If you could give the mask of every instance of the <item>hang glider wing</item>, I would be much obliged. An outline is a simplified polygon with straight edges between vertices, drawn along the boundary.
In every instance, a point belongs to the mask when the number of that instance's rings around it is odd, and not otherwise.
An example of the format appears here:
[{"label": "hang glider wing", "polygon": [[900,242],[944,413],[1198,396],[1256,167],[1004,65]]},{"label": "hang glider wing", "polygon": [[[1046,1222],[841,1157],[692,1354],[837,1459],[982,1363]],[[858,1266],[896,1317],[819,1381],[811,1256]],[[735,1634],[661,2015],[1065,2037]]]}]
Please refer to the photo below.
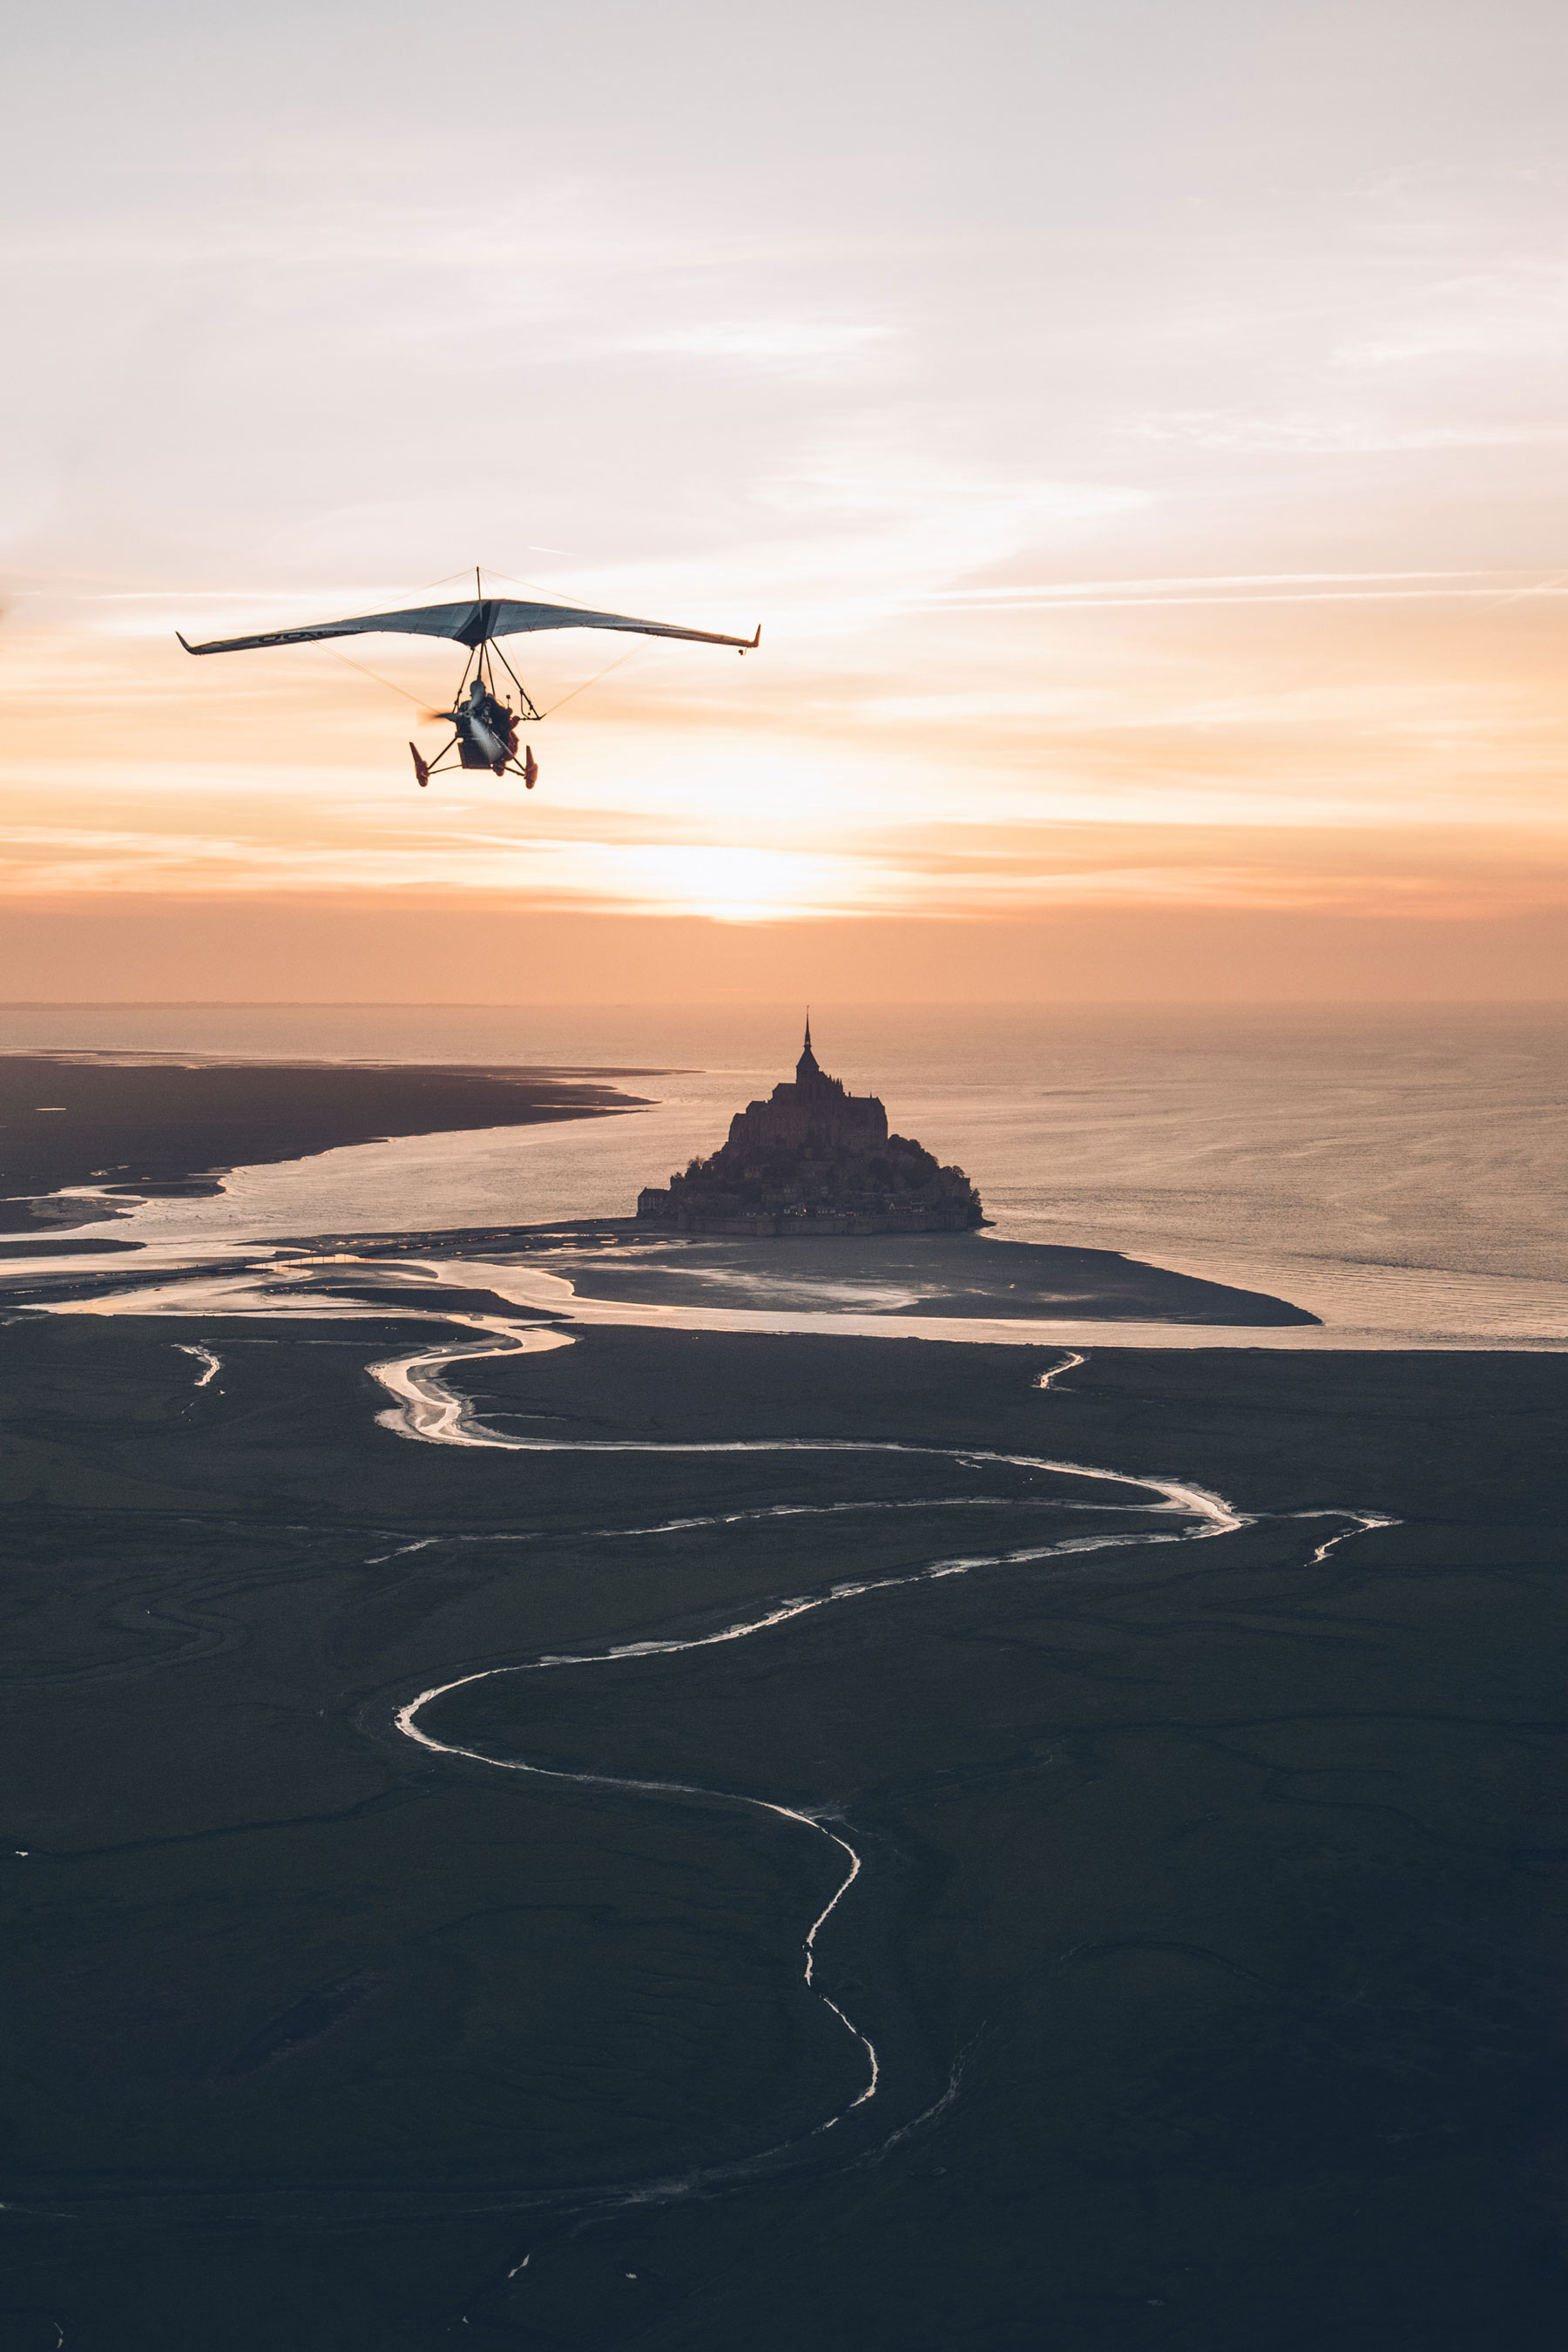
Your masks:
[{"label": "hang glider wing", "polygon": [[178,635],[187,653],[200,655],[299,644],[362,634],[399,633],[448,638],[472,648],[487,639],[530,632],[574,628],[603,629],[748,649],[760,645],[760,630],[750,639],[569,606],[488,598],[374,614],[193,646]]}]

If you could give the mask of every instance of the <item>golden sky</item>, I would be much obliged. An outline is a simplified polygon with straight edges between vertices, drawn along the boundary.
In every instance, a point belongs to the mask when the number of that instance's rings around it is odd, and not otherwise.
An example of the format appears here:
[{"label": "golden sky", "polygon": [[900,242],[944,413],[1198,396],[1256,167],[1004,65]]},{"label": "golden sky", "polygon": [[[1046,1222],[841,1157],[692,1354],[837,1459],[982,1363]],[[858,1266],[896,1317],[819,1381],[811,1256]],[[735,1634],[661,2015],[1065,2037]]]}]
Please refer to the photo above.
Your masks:
[{"label": "golden sky", "polygon": [[[0,989],[6,996],[493,993],[538,925],[556,994],[790,983],[825,956],[858,992],[1059,992],[1071,968],[1105,993],[1568,993],[1565,750],[1568,13],[1537,0],[1260,7],[1252,0],[718,5],[475,4],[457,18],[399,0],[233,11],[66,0],[12,30],[0,256],[13,361],[0,379]],[[574,634],[509,646],[541,708],[617,664],[533,735],[542,785],[457,774],[416,790],[405,740],[455,688],[461,649],[388,637],[327,646],[191,661],[174,642],[458,594],[476,561],[494,585],[732,632],[764,626],[759,655]],[[426,969],[393,986],[400,919]],[[346,973],[345,938],[383,944]]]}]

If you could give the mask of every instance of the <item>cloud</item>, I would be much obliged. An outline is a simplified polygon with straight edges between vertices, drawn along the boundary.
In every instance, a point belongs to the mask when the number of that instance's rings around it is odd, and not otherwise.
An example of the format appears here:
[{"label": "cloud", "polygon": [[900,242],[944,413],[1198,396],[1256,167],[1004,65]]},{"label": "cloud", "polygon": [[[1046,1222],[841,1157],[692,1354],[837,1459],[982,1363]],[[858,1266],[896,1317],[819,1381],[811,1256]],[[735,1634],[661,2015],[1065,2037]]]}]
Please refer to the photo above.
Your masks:
[{"label": "cloud", "polygon": [[1535,598],[1555,599],[1568,595],[1568,575],[1560,572],[1528,573],[1497,571],[1228,574],[1148,579],[1015,583],[933,591],[922,601],[935,608],[993,610],[1109,609],[1122,606],[1239,605],[1381,603],[1460,600],[1507,604]]},{"label": "cloud", "polygon": [[1325,456],[1541,446],[1568,445],[1568,429],[1559,418],[1544,416],[1526,423],[1471,420],[1415,424],[1364,413],[1306,410],[1272,413],[1220,408],[1161,414],[1138,419],[1127,426],[1130,434],[1153,443],[1184,444],[1201,449],[1246,453]]},{"label": "cloud", "polygon": [[683,357],[762,364],[795,365],[859,357],[891,341],[894,330],[881,325],[776,318],[700,321],[642,332],[616,340],[605,348],[629,355]]}]

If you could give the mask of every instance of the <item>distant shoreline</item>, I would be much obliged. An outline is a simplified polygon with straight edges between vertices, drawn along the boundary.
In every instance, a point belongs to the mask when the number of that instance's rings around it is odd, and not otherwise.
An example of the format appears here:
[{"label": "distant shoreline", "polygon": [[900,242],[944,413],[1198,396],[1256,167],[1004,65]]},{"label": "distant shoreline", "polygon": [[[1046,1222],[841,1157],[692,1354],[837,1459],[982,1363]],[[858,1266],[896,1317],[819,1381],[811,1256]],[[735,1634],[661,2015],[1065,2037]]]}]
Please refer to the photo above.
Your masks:
[{"label": "distant shoreline", "polygon": [[[659,1073],[371,1063],[257,1061],[190,1055],[98,1055],[85,1051],[0,1055],[0,1233],[38,1234],[125,1215],[141,1199],[215,1195],[234,1168],[308,1159],[336,1149],[404,1137],[487,1129],[609,1116],[647,1108],[649,1100],[595,1080]],[[90,1185],[102,1188],[89,1199],[72,1199],[72,1189]]]}]

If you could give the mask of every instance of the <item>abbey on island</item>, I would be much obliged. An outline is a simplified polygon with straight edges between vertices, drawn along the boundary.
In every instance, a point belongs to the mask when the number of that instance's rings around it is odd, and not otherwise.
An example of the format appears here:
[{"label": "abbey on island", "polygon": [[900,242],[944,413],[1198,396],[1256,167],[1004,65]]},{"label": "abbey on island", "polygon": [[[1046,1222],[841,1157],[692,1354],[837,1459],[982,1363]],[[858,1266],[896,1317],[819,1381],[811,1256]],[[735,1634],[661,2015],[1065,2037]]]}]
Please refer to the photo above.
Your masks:
[{"label": "abbey on island", "polygon": [[694,1160],[665,1187],[646,1187],[637,1197],[637,1218],[687,1233],[774,1235],[941,1232],[963,1231],[984,1223],[980,1196],[961,1169],[942,1166],[916,1141],[889,1133],[884,1104],[875,1096],[857,1097],[822,1071],[812,1049],[809,1017],[795,1078],[776,1085],[769,1099],[753,1101],[732,1117],[727,1141],[709,1158]]}]

